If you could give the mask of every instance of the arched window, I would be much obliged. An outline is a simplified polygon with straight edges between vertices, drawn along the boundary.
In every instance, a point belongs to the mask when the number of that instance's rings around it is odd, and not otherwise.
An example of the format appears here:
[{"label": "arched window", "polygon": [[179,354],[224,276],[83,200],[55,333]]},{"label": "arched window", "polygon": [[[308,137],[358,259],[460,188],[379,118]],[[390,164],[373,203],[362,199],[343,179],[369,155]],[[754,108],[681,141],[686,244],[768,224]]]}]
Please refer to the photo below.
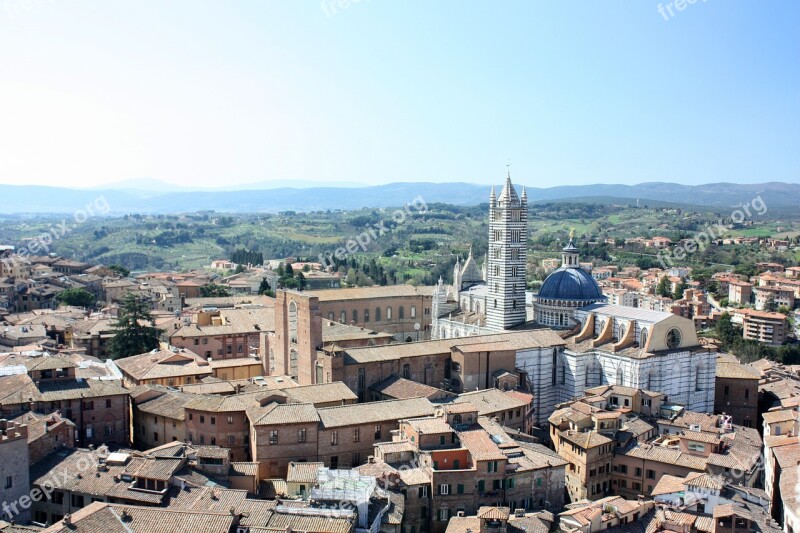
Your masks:
[{"label": "arched window", "polygon": [[566,381],[567,367],[566,363],[562,363],[561,366],[560,385],[564,385]]},{"label": "arched window", "polygon": [[703,390],[702,385],[702,375],[704,371],[704,368],[702,364],[700,364],[695,367],[695,391],[699,391]]},{"label": "arched window", "polygon": [[625,335],[625,328],[624,324],[620,324],[618,328],[618,340],[621,341],[624,339]]},{"label": "arched window", "polygon": [[375,312],[375,321],[377,322],[381,321],[381,309],[380,307],[376,307]]},{"label": "arched window", "polygon": [[453,417],[453,423],[456,424],[460,424],[462,423],[462,419],[461,415],[457,413]]},{"label": "arched window", "polygon": [[591,387],[598,386],[602,384],[601,373],[601,368],[597,362],[593,361],[588,363],[586,368],[585,385]]},{"label": "arched window", "polygon": [[646,386],[647,390],[653,391],[657,390],[660,386],[660,377],[658,372],[655,368],[649,371],[647,378],[647,384]]},{"label": "arched window", "polygon": [[365,309],[364,312],[364,323],[369,322],[369,309]]},{"label": "arched window", "polygon": [[647,344],[648,333],[646,328],[642,328],[640,332],[640,341],[639,346],[642,348],[646,348]]},{"label": "arched window", "polygon": [[404,307],[399,305],[398,312],[399,319],[404,319]]},{"label": "arched window", "polygon": [[290,342],[297,343],[297,329],[298,325],[297,320],[297,305],[295,301],[291,301],[289,305],[288,314],[288,320],[289,336]]},{"label": "arched window", "polygon": [[404,364],[403,367],[403,378],[410,380],[411,378],[411,371],[410,364]]},{"label": "arched window", "polygon": [[481,309],[480,302],[476,302],[475,307],[476,314],[481,312]]},{"label": "arched window", "polygon": [[341,311],[340,318],[340,322],[344,324],[347,321],[346,316],[346,311]]},{"label": "arched window", "polygon": [[671,328],[667,334],[666,341],[667,347],[670,349],[674,349],[680,347],[681,343],[682,337],[680,330],[676,328]]},{"label": "arched window", "polygon": [[355,323],[359,322],[358,321],[358,313],[356,309],[352,310],[352,321]]},{"label": "arched window", "polygon": [[617,385],[624,385],[625,377],[624,370],[621,365],[617,370],[617,371],[616,379]]},{"label": "arched window", "polygon": [[387,320],[391,320],[392,318],[392,308],[391,306],[387,306],[386,314],[386,318]]}]

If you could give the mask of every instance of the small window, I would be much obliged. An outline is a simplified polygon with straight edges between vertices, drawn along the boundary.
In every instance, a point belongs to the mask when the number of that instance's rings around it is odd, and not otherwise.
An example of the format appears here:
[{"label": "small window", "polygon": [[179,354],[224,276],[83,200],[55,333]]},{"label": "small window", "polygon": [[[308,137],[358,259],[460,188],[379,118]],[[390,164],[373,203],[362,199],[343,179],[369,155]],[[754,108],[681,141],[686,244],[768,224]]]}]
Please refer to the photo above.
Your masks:
[{"label": "small window", "polygon": [[298,443],[305,443],[306,441],[306,429],[299,429],[298,432]]},{"label": "small window", "polygon": [[270,430],[269,435],[269,444],[272,445],[277,445],[278,443],[278,431],[276,430]]}]

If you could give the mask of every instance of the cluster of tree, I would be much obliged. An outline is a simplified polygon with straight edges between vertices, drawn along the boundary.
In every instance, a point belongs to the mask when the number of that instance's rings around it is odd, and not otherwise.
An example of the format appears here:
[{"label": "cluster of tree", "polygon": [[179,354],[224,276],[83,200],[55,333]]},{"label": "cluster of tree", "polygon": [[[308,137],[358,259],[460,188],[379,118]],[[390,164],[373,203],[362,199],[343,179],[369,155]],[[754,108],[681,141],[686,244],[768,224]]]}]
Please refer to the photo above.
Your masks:
[{"label": "cluster of tree", "polygon": [[262,278],[259,286],[258,293],[260,295],[266,295],[271,297],[275,297],[275,293],[266,278]]},{"label": "cluster of tree", "polygon": [[664,297],[671,298],[675,300],[679,300],[683,298],[683,294],[687,286],[685,279],[682,276],[673,291],[672,284],[668,276],[664,275],[660,279],[656,289],[656,295]]},{"label": "cluster of tree", "polygon": [[285,288],[303,290],[306,288],[307,282],[302,271],[295,272],[291,264],[287,263],[281,263],[278,267],[277,272],[279,276],[278,285],[281,288]]},{"label": "cluster of tree", "polygon": [[159,347],[159,338],[162,331],[154,326],[154,321],[150,311],[149,303],[145,300],[129,293],[125,297],[119,310],[118,319],[113,325],[116,332],[109,344],[109,352],[112,359],[119,359],[151,351]]},{"label": "cluster of tree", "polygon": [[209,283],[200,287],[200,293],[202,297],[227,297],[231,296],[230,290],[227,287],[213,283]]},{"label": "cluster of tree", "polygon": [[437,239],[428,237],[422,238],[413,238],[409,240],[408,245],[409,251],[412,253],[419,253],[430,250],[434,249],[437,245]]},{"label": "cluster of tree", "polygon": [[130,276],[130,270],[120,265],[113,264],[108,266],[108,269],[115,273],[120,277],[124,278]]},{"label": "cluster of tree", "polygon": [[137,235],[136,240],[136,245],[143,245],[154,244],[160,247],[170,247],[178,244],[193,243],[192,235],[188,231],[184,230],[177,231],[171,230],[167,230],[159,233],[152,238],[144,235]]},{"label": "cluster of tree", "polygon": [[91,293],[82,288],[69,288],[56,295],[56,300],[65,305],[70,306],[82,307],[89,308],[94,306],[96,302],[96,297]]},{"label": "cluster of tree", "polygon": [[263,252],[252,251],[245,249],[236,249],[230,256],[231,261],[240,265],[262,265],[264,262]]},{"label": "cluster of tree", "polygon": [[357,286],[387,285],[394,281],[394,276],[389,276],[385,267],[377,262],[375,258],[367,258],[351,255],[340,260],[334,256],[332,259],[332,263],[335,270],[346,273],[346,281],[348,285]]}]

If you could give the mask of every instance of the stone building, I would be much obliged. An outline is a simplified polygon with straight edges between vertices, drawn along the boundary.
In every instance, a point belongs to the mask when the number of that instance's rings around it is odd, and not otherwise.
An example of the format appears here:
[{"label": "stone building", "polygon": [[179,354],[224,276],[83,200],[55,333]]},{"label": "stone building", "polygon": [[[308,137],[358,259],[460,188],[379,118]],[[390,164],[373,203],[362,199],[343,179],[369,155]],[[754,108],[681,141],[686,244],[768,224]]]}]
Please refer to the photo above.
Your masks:
[{"label": "stone building", "polygon": [[[30,515],[29,509],[31,504],[29,496],[30,485],[29,474],[28,426],[3,419],[0,422],[0,501],[3,505],[0,509],[0,518],[8,521],[25,522],[29,519]],[[23,500],[27,498],[27,503]]]},{"label": "stone building", "polygon": [[74,448],[77,430],[76,424],[56,412],[45,415],[40,413],[29,412],[18,417],[13,421],[20,425],[25,424],[28,428],[28,438],[29,460],[30,464],[34,464],[55,451],[66,448]]},{"label": "stone building", "polygon": [[139,449],[148,449],[163,445],[170,442],[185,442],[187,438],[185,405],[195,399],[196,395],[170,390],[165,387],[148,386],[132,391],[134,443]]},{"label": "stone building", "polygon": [[380,472],[390,486],[406,495],[406,516],[410,524],[422,531],[443,532],[452,517],[479,512],[482,507],[500,503],[516,509],[537,510],[560,510],[564,502],[564,470],[567,463],[550,450],[540,445],[517,441],[507,432],[508,428],[486,417],[479,417],[477,407],[467,403],[439,406],[432,415],[402,420],[394,441],[375,445],[374,457],[359,470],[363,472]]},{"label": "stone building", "polygon": [[75,423],[78,431],[76,441],[83,446],[110,443],[124,444],[128,443],[129,427],[128,391],[117,380],[83,379],[76,376],[77,365],[66,359],[55,356],[41,356],[33,357],[22,355],[6,357],[3,361],[8,375],[0,376],[0,389],[4,393],[0,401],[0,412],[13,417],[32,410],[45,415],[56,412]]},{"label": "stone building", "polygon": [[[551,388],[550,371],[554,353],[559,353],[566,342],[552,330],[541,330],[514,331],[453,339],[442,339],[417,343],[341,349],[318,355],[318,361],[324,381],[342,381],[363,401],[369,398],[368,390],[394,375],[435,387],[455,392],[496,387],[496,374],[507,372],[515,375],[521,390],[532,393],[536,401],[534,423],[546,418],[547,405],[541,402],[542,397],[556,403],[545,390]],[[520,377],[519,369],[525,374]]]},{"label": "stone building", "polygon": [[719,356],[716,367],[714,412],[718,414],[726,414],[731,416],[733,424],[757,428],[758,416],[758,387],[760,375],[755,369],[749,366],[740,364],[736,359],[729,356]]},{"label": "stone building", "polygon": [[259,463],[261,478],[273,478],[285,476],[289,463],[306,460],[320,461],[333,468],[358,466],[368,458],[375,443],[391,440],[391,432],[398,429],[399,420],[406,418],[431,414],[434,406],[425,398],[414,398],[407,400],[393,400],[335,407],[319,408],[309,403],[272,403],[263,406],[248,408],[247,413],[250,424],[250,447],[252,460]]},{"label": "stone building", "polygon": [[316,362],[318,351],[323,348],[322,327],[322,314],[318,297],[305,293],[279,291],[276,296],[275,307],[275,336],[267,345],[269,373],[292,376],[301,385],[325,382],[319,374]]},{"label": "stone building", "polygon": [[433,286],[393,285],[337,289],[311,290],[306,293],[317,299],[320,318],[392,334],[397,341],[404,342],[418,341],[430,338],[432,296]]},{"label": "stone building", "polygon": [[203,378],[212,376],[214,372],[208,361],[190,350],[183,348],[168,347],[121,359],[115,362],[122,374],[125,385],[131,388],[141,385],[162,385],[172,387],[200,382]]}]

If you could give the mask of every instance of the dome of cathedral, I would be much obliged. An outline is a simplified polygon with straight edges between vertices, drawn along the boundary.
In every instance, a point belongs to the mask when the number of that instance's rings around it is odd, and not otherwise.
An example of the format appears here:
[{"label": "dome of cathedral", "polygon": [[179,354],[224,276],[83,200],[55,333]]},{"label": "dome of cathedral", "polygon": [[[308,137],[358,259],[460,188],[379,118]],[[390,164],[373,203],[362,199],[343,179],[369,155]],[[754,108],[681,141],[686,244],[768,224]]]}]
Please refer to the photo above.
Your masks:
[{"label": "dome of cathedral", "polygon": [[539,300],[545,299],[549,300],[596,301],[605,299],[599,286],[589,273],[581,268],[573,267],[562,267],[551,273],[545,280],[537,296]]}]

